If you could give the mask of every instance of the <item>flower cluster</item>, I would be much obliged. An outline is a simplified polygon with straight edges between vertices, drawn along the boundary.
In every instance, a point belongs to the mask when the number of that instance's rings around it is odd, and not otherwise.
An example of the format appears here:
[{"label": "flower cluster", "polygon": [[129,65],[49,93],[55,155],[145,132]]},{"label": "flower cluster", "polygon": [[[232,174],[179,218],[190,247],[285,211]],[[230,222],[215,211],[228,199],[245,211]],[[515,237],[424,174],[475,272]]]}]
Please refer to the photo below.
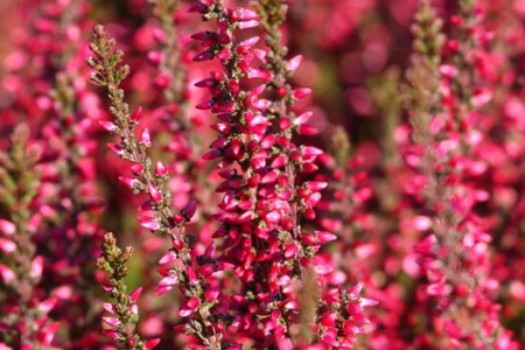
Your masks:
[{"label": "flower cluster", "polygon": [[[1,304],[3,317],[1,325],[7,342],[23,349],[31,349],[36,343],[43,347],[50,344],[59,325],[49,320],[48,314],[55,307],[57,299],[53,297],[45,299],[39,297],[35,290],[42,278],[44,260],[43,256],[36,254],[36,248],[30,237],[35,233],[42,218],[41,214],[30,207],[33,201],[38,201],[41,194],[38,190],[41,178],[36,168],[41,156],[42,151],[34,145],[30,148],[28,127],[22,124],[15,129],[11,141],[12,148],[8,154],[2,154],[2,184],[0,188],[3,196],[2,204],[3,210],[10,216],[1,218],[2,232],[2,237],[0,241],[0,248],[2,252],[2,259],[0,265],[0,274],[5,292],[4,296],[5,302]],[[23,186],[17,186],[20,179]]]},{"label": "flower cluster", "polygon": [[112,233],[107,233],[104,238],[103,249],[104,254],[97,261],[97,267],[108,274],[109,279],[108,284],[104,287],[109,295],[115,300],[115,304],[109,303],[104,303],[103,306],[109,316],[103,317],[103,321],[108,327],[103,332],[120,343],[127,349],[136,349],[144,350],[153,349],[161,340],[157,338],[146,341],[142,341],[136,333],[136,326],[138,319],[138,312],[137,301],[142,292],[142,288],[137,289],[128,295],[126,285],[123,280],[128,275],[127,262],[132,257],[133,251],[133,247],[128,247],[123,251],[116,245],[116,241]]},{"label": "flower cluster", "polygon": [[[12,107],[3,114],[1,127],[9,129],[15,115],[29,122],[34,136],[28,141],[28,131],[19,126],[11,143],[12,156],[4,159],[6,163],[2,165],[6,180],[5,215],[16,212],[19,226],[12,238],[15,245],[9,244],[14,250],[5,258],[14,275],[21,279],[16,290],[24,289],[23,293],[16,297],[12,290],[5,295],[7,304],[20,304],[23,317],[6,319],[7,338],[14,343],[25,348],[69,344],[73,347],[92,346],[100,343],[98,300],[92,293],[86,293],[94,278],[93,258],[97,252],[100,238],[100,223],[96,221],[103,206],[95,183],[96,173],[94,157],[98,146],[93,137],[93,123],[84,117],[83,103],[93,95],[86,88],[84,75],[83,52],[70,53],[71,40],[79,36],[87,8],[77,3],[46,4],[34,15],[35,27],[20,36],[25,39],[18,50],[9,55],[5,63],[9,72],[5,79],[5,93],[14,97]],[[28,278],[27,263],[31,263],[38,277]],[[26,66],[23,62],[33,57],[35,64]],[[28,153],[23,143],[30,143],[32,151]],[[23,81],[31,81],[33,85],[24,87]],[[33,165],[37,148],[39,161]],[[17,309],[5,310],[6,316]],[[16,262],[11,259],[12,254],[17,255]],[[81,308],[93,310],[87,314]],[[39,310],[38,302],[44,303]],[[20,322],[17,327],[12,322]]]},{"label": "flower cluster", "polygon": [[158,262],[162,266],[159,270],[163,277],[157,284],[156,295],[162,295],[178,284],[186,299],[179,313],[182,318],[196,317],[190,318],[185,328],[186,333],[198,335],[209,348],[219,348],[220,336],[216,330],[212,332],[208,328],[216,328],[210,317],[209,309],[216,306],[219,292],[216,288],[215,275],[218,265],[212,258],[211,254],[214,250],[212,246],[203,254],[198,254],[191,234],[184,235],[184,225],[194,216],[196,209],[196,202],[192,201],[178,212],[174,214],[171,203],[172,193],[166,186],[169,175],[166,167],[160,160],[154,164],[147,151],[152,145],[148,127],[141,130],[139,138],[135,134],[143,110],[139,108],[131,115],[128,106],[124,101],[124,91],[118,87],[128,74],[129,66],[120,65],[123,53],[115,47],[115,40],[107,38],[105,30],[102,26],[97,26],[94,31],[93,39],[90,48],[94,55],[87,60],[88,65],[95,70],[91,76],[93,82],[107,88],[111,104],[110,111],[115,118],[113,122],[107,121],[102,123],[107,130],[120,136],[120,144],[110,144],[109,147],[120,157],[131,163],[130,170],[133,177],[119,177],[119,181],[138,194],[145,193],[149,198],[139,207],[140,215],[137,219],[143,227],[158,235],[165,235],[170,238],[171,246],[167,253]]},{"label": "flower cluster", "polygon": [[[302,286],[302,276],[305,270],[311,269],[317,274],[322,293],[316,306],[322,327],[314,327],[315,339],[328,346],[351,346],[354,336],[366,321],[361,307],[368,302],[359,300],[359,288],[345,289],[331,261],[317,254],[322,246],[336,238],[332,233],[311,229],[303,230],[302,218],[310,221],[315,219],[315,207],[321,198],[320,191],[327,187],[327,182],[303,180],[304,175],[317,171],[316,161],[324,153],[316,147],[295,144],[292,139],[293,134],[308,135],[317,133],[315,127],[307,123],[312,116],[311,112],[297,113],[293,110],[294,102],[309,95],[309,89],[292,89],[287,79],[299,66],[300,56],[285,60],[286,49],[281,46],[278,27],[283,22],[287,7],[279,1],[260,1],[258,12],[245,8],[228,8],[223,1],[209,3],[197,2],[191,10],[201,13],[205,20],[216,20],[218,31],[199,32],[192,37],[201,42],[205,49],[195,57],[196,61],[218,59],[223,67],[223,71],[213,71],[210,78],[198,82],[197,86],[208,88],[212,99],[199,104],[197,108],[208,109],[217,114],[218,122],[211,126],[221,134],[211,145],[211,150],[203,156],[208,159],[221,159],[218,165],[223,181],[216,190],[225,193],[219,206],[224,211],[216,217],[222,223],[214,236],[222,240],[221,249],[224,253],[221,259],[232,265],[232,269],[243,285],[238,296],[233,295],[238,310],[234,318],[239,331],[267,347],[277,345],[283,348],[291,347],[296,336],[299,316],[299,299],[304,290]],[[259,26],[265,29],[267,49],[258,47],[259,36],[238,38],[240,31]],[[242,309],[252,311],[243,317]],[[315,316],[310,322],[317,325]]]}]

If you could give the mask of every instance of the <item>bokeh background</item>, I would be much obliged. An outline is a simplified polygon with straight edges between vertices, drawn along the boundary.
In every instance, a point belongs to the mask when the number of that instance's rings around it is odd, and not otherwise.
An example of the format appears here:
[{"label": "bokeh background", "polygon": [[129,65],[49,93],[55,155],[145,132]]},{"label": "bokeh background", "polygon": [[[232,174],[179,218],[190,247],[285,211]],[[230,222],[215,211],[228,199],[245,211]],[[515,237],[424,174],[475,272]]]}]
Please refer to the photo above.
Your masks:
[{"label": "bokeh background", "polygon": [[[313,122],[321,132],[310,143],[321,146],[337,159],[347,160],[361,154],[364,160],[362,170],[370,176],[368,184],[375,194],[362,208],[360,224],[346,232],[349,246],[362,249],[345,256],[353,263],[367,266],[343,264],[351,279],[372,279],[369,293],[383,304],[376,316],[381,320],[377,335],[386,329],[399,329],[396,337],[384,331],[383,336],[391,341],[388,348],[376,345],[377,349],[402,349],[416,338],[418,320],[400,310],[417,298],[417,290],[411,289],[417,279],[405,269],[411,239],[399,238],[401,217],[396,217],[399,206],[395,187],[406,178],[398,150],[406,115],[403,109],[403,84],[410,59],[413,38],[410,29],[417,6],[417,0],[291,0],[288,19],[283,29],[291,56],[301,53],[304,59],[294,78],[295,85],[313,87],[313,97],[304,105],[314,112]],[[155,45],[152,32],[157,23],[151,14],[151,3],[145,0],[55,0],[0,0],[0,144],[3,148],[15,125],[25,121],[31,126],[34,135],[40,135],[53,105],[49,97],[54,75],[63,67],[77,67],[79,85],[86,84],[87,69],[82,68],[91,29],[95,23],[104,23],[124,51],[132,73],[125,86],[131,106],[144,106],[151,128],[158,128],[161,141],[162,129],[157,121],[162,118],[158,93],[163,84],[163,77],[157,74],[149,56]],[[116,181],[122,167],[117,158],[102,146],[95,155],[98,190],[107,203],[102,215],[101,228],[116,232],[122,244],[132,244],[138,248],[128,281],[131,287],[150,283],[157,278],[153,268],[163,242],[141,231],[135,219],[136,207],[140,202]],[[494,272],[503,286],[498,300],[503,302],[504,324],[513,330],[521,343],[525,343],[525,274],[519,270],[524,256],[525,221],[521,218],[523,185],[517,180],[509,186],[517,199],[511,204],[509,219],[499,226],[497,244],[495,258],[502,267]],[[493,47],[504,62],[497,67],[512,73],[511,82],[495,101],[494,113],[501,113],[511,100],[523,107],[525,68],[525,0],[487,0],[482,3],[487,10],[486,25],[498,38]],[[148,336],[156,336],[176,323],[176,302],[170,309],[162,309],[166,298],[154,299],[149,291],[146,296],[141,331]],[[106,101],[97,89],[87,88],[79,104],[80,118],[107,119]],[[74,15],[78,24],[58,40],[50,24],[54,6],[68,6],[72,3],[77,5]],[[188,37],[199,24],[198,18],[187,13],[187,3],[183,3],[173,16],[174,23],[181,26],[180,43],[189,43]],[[208,129],[209,119],[190,106],[190,114],[205,144],[213,135]],[[436,0],[434,4],[440,16],[446,20],[458,11],[456,0]],[[182,176],[173,183],[177,195],[176,206],[183,207],[191,196]],[[189,65],[196,48],[189,44],[183,49],[183,61]],[[206,75],[206,67],[191,67],[190,81]],[[212,223],[197,223],[196,228],[205,238],[213,228]],[[100,130],[93,130],[101,146],[112,139]],[[525,162],[518,162],[505,168],[519,174]],[[191,102],[198,102],[202,93],[191,90]],[[211,169],[203,165],[201,175],[206,179]],[[175,152],[165,144],[158,152]],[[167,336],[164,345],[176,341]],[[328,165],[323,171],[328,174],[332,171]],[[446,21],[445,31],[451,30]]]}]

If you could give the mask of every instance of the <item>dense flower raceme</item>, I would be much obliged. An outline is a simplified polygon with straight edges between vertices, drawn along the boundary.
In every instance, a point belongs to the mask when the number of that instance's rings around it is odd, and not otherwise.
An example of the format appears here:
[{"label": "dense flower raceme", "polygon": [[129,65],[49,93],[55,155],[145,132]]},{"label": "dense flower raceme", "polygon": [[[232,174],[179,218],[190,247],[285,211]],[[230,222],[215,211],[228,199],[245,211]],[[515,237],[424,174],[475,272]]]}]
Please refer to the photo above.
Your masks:
[{"label": "dense flower raceme", "polygon": [[[13,101],[14,107],[4,115],[2,122],[8,125],[11,121],[9,112],[25,115],[25,106],[33,108],[27,115],[38,117],[32,123],[39,128],[35,141],[42,150],[41,160],[36,168],[41,180],[38,198],[29,202],[33,217],[31,227],[26,233],[25,244],[34,244],[33,253],[38,256],[42,265],[42,276],[25,298],[40,298],[44,295],[49,296],[48,305],[55,323],[46,336],[40,335],[40,340],[71,347],[99,344],[100,333],[96,328],[99,322],[99,301],[85,290],[91,285],[94,278],[93,258],[98,250],[100,233],[99,224],[92,219],[99,215],[102,202],[98,197],[94,182],[96,174],[93,157],[98,145],[92,140],[93,122],[88,119],[81,122],[82,102],[92,93],[86,92],[86,79],[79,72],[85,71],[83,50],[69,52],[69,40],[63,40],[64,46],[53,46],[54,40],[61,40],[64,36],[81,34],[76,21],[85,13],[86,7],[66,2],[62,4],[48,5],[36,16],[35,36],[22,43],[20,50],[7,59],[11,75],[6,78],[4,87],[20,99]],[[31,49],[36,51],[34,58],[40,63],[33,67],[17,66],[13,57],[28,57]],[[35,90],[22,88],[21,76],[34,82]],[[21,199],[17,194],[5,203],[10,208],[17,203],[10,203]],[[92,308],[91,313],[82,313],[81,308]],[[40,43],[36,47],[31,44],[31,40]],[[60,73],[49,75],[49,70]],[[60,327],[59,335],[53,337]],[[24,181],[22,176],[15,181]],[[16,89],[24,90],[20,95]],[[31,107],[29,101],[35,103]]]},{"label": "dense flower raceme", "polygon": [[189,319],[187,323],[182,329],[189,334],[193,334],[201,339],[204,345],[210,348],[220,348],[221,331],[218,325],[212,322],[210,309],[217,306],[221,299],[216,278],[219,265],[212,257],[215,249],[212,244],[203,252],[199,252],[192,235],[184,233],[184,225],[194,216],[196,209],[196,202],[192,201],[178,213],[173,213],[172,204],[172,192],[166,187],[170,176],[165,166],[160,160],[154,164],[148,152],[151,145],[151,139],[148,129],[144,127],[138,138],[135,134],[142,112],[140,108],[130,115],[128,106],[124,101],[124,91],[118,87],[129,73],[129,66],[120,65],[123,53],[115,48],[115,40],[107,38],[104,28],[97,25],[90,48],[94,55],[87,60],[89,66],[95,70],[90,77],[94,83],[106,87],[111,101],[110,109],[115,119],[107,128],[120,136],[120,143],[108,145],[117,155],[131,163],[130,170],[132,177],[119,177],[120,181],[136,193],[146,193],[149,199],[141,205],[138,220],[143,227],[158,235],[167,235],[171,241],[171,249],[158,261],[161,266],[159,270],[163,277],[157,285],[156,294],[161,296],[178,284],[185,298],[179,313],[181,317]]},{"label": "dense flower raceme", "polygon": [[[2,207],[8,216],[1,219],[2,229],[1,245],[2,257],[0,264],[0,273],[4,292],[2,296],[6,299],[2,304],[2,319],[1,326],[3,333],[2,340],[22,349],[30,349],[36,346],[45,346],[51,343],[58,327],[57,323],[49,320],[48,314],[55,307],[57,299],[48,295],[39,296],[36,290],[42,277],[44,261],[43,256],[36,254],[36,248],[31,239],[33,235],[37,230],[42,219],[42,213],[38,211],[38,202],[42,194],[38,191],[41,179],[36,167],[41,157],[41,148],[29,144],[29,131],[26,125],[21,125],[14,131],[11,141],[11,151],[7,154],[2,154],[2,183],[1,188],[3,196]],[[24,186],[17,187],[15,181],[18,178],[22,178]]]},{"label": "dense flower raceme", "polygon": [[[510,138],[497,138],[485,140],[484,145],[477,150],[479,159],[487,159],[487,168],[485,176],[488,180],[485,187],[494,193],[486,204],[490,207],[491,228],[494,233],[495,261],[492,265],[492,274],[503,286],[500,290],[500,298],[504,307],[503,312],[509,319],[519,322],[520,307],[515,307],[523,297],[521,272],[511,267],[523,260],[523,253],[515,249],[512,243],[517,239],[516,230],[522,220],[523,201],[520,195],[523,189],[519,168],[523,165],[522,152],[523,148],[522,123],[519,111],[522,107],[520,100],[520,89],[515,83],[515,79],[519,79],[520,73],[516,65],[519,61],[514,61],[509,57],[518,57],[521,50],[519,44],[523,39],[523,31],[517,31],[512,33],[509,29],[517,19],[511,16],[501,14],[495,21],[505,19],[505,26],[499,26],[494,22],[489,24],[493,31],[495,42],[514,43],[510,45],[503,44],[489,56],[484,57],[484,76],[494,97],[492,105],[482,114],[484,129],[480,130],[485,133],[502,128]],[[509,211],[503,209],[510,205],[514,208]],[[495,213],[507,213],[501,216]]]},{"label": "dense flower raceme", "polygon": [[[417,37],[413,62],[414,66],[409,72],[412,81],[413,103],[409,118],[412,125],[412,144],[405,157],[406,163],[420,172],[421,180],[426,183],[421,192],[413,193],[431,215],[423,213],[410,219],[415,230],[431,234],[423,236],[416,249],[420,256],[420,265],[428,281],[425,293],[437,302],[432,311],[435,330],[439,334],[447,334],[450,340],[449,346],[460,349],[465,342],[476,348],[512,348],[509,336],[500,326],[498,313],[501,307],[494,302],[498,282],[489,276],[490,257],[489,252],[490,235],[485,230],[480,217],[472,210],[476,204],[486,200],[487,194],[471,180],[483,172],[484,161],[476,159],[471,150],[478,145],[483,136],[476,128],[477,109],[491,100],[491,94],[482,88],[478,88],[479,81],[475,58],[479,56],[485,35],[479,23],[481,10],[475,7],[474,2],[460,1],[460,14],[452,18],[460,39],[448,39],[445,43],[440,32],[441,24],[426,1],[422,1],[414,29]],[[416,80],[415,74],[425,76],[426,85],[419,85],[423,80]],[[444,61],[440,57],[443,44],[446,51]],[[446,63],[447,59],[451,59],[451,64]]]},{"label": "dense flower raceme", "polygon": [[[192,9],[202,14],[204,19],[216,19],[217,31],[199,32],[192,37],[201,42],[205,49],[194,58],[197,62],[217,58],[224,67],[222,71],[211,72],[211,77],[196,84],[210,89],[211,99],[198,105],[217,114],[219,122],[213,126],[220,134],[205,157],[209,159],[220,158],[219,167],[224,180],[217,189],[225,194],[220,205],[224,212],[217,216],[222,223],[215,236],[224,239],[221,246],[223,257],[243,283],[240,296],[233,296],[238,310],[235,323],[243,333],[267,346],[275,344],[282,348],[293,346],[290,340],[296,336],[300,314],[299,305],[300,294],[306,292],[301,286],[303,270],[312,269],[319,277],[322,293],[318,308],[322,327],[313,327],[313,337],[327,346],[350,347],[360,325],[367,320],[362,314],[362,306],[369,302],[359,299],[359,287],[346,290],[330,262],[316,253],[323,244],[336,238],[333,234],[323,231],[308,232],[302,229],[301,216],[310,221],[316,218],[314,209],[320,198],[320,192],[328,184],[317,181],[306,181],[301,184],[301,173],[312,173],[317,169],[316,160],[324,152],[312,146],[296,146],[291,138],[294,133],[305,134],[317,133],[315,128],[307,123],[311,115],[308,111],[297,116],[291,109],[295,99],[303,98],[310,92],[306,89],[292,89],[287,82],[287,76],[298,67],[300,56],[285,61],[286,50],[280,46],[278,30],[285,8],[279,1],[261,1],[259,14],[250,9],[230,7],[220,1],[207,3],[197,2]],[[271,51],[256,46],[259,40],[257,36],[238,39],[239,31],[255,27],[261,23],[268,34],[266,41]],[[243,318],[242,309],[253,310]],[[267,99],[265,92],[275,96]],[[301,327],[310,327],[307,321]],[[253,294],[253,301],[246,297]],[[250,86],[246,92],[242,86]],[[341,304],[337,309],[333,303]]]},{"label": "dense flower raceme", "polygon": [[[352,0],[250,0],[133,0],[104,3],[75,0],[26,0],[0,3],[6,23],[17,22],[10,39],[0,43],[0,134],[0,219],[0,349],[149,349],[156,348],[267,349],[520,349],[525,342],[523,308],[525,276],[519,267],[523,262],[523,152],[525,10],[520,0],[402,1]],[[90,48],[87,42],[95,20],[104,21],[118,45],[98,26]],[[116,241],[133,246],[120,250]],[[89,78],[101,89],[90,89]]]},{"label": "dense flower raceme", "polygon": [[103,332],[110,337],[117,340],[124,348],[146,350],[155,348],[161,340],[157,338],[143,341],[136,332],[136,327],[138,319],[138,312],[137,301],[142,292],[142,287],[140,287],[128,295],[127,292],[127,287],[123,280],[128,274],[127,262],[132,257],[133,251],[133,247],[128,247],[123,251],[116,245],[116,241],[114,237],[111,233],[107,233],[104,238],[103,249],[103,255],[96,261],[99,268],[108,274],[109,280],[105,288],[109,295],[117,302],[113,303],[104,303],[103,306],[108,315],[102,318],[107,327]]}]

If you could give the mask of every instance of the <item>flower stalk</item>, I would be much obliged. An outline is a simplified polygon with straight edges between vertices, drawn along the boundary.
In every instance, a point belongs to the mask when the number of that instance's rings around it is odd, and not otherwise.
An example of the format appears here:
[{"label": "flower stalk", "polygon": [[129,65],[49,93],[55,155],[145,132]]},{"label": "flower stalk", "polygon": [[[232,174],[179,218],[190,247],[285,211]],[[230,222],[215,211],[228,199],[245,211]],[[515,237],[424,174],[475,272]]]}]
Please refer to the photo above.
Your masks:
[{"label": "flower stalk", "polygon": [[183,329],[186,333],[198,337],[204,346],[214,349],[221,349],[221,331],[213,322],[209,310],[219,304],[219,293],[216,289],[215,274],[220,266],[213,260],[214,246],[210,247],[202,254],[194,249],[194,237],[190,234],[184,234],[185,224],[191,220],[197,209],[195,200],[191,202],[175,215],[171,207],[172,194],[167,186],[169,178],[166,168],[161,162],[154,164],[147,151],[152,146],[148,129],[143,129],[139,138],[135,135],[142,113],[140,108],[130,115],[128,104],[124,102],[124,92],[119,86],[129,72],[129,67],[121,64],[123,52],[115,48],[115,39],[108,39],[105,29],[101,26],[96,26],[90,48],[94,55],[87,60],[88,65],[95,70],[91,77],[93,82],[106,88],[111,102],[110,111],[114,117],[109,129],[120,137],[120,144],[114,144],[110,146],[119,156],[132,164],[130,167],[133,177],[122,177],[118,179],[136,193],[146,194],[149,198],[140,208],[141,214],[138,219],[142,226],[157,235],[167,235],[171,240],[172,247],[159,261],[162,278],[158,283],[156,294],[162,295],[177,285],[185,299],[179,314],[185,321]]}]

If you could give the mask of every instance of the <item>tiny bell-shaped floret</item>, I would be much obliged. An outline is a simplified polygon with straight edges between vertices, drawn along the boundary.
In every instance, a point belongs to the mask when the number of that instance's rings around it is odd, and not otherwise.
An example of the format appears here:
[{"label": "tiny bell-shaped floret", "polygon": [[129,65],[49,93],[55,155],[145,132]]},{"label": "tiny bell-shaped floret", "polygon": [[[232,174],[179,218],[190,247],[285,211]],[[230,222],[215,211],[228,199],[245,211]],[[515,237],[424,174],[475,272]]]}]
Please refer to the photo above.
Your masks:
[{"label": "tiny bell-shaped floret", "polygon": [[160,161],[158,161],[155,168],[155,175],[161,177],[166,176],[168,173],[168,171],[165,165]]}]

